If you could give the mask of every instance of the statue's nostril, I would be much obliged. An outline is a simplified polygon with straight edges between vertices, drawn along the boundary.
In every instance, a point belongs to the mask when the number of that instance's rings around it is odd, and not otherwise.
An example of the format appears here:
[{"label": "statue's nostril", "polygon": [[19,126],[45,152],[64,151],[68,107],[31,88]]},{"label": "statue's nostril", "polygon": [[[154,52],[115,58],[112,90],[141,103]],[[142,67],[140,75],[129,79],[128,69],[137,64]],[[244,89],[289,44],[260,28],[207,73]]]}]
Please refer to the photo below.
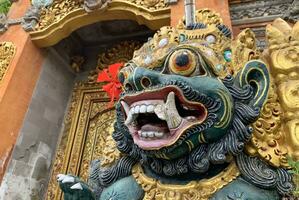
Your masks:
[{"label": "statue's nostril", "polygon": [[125,83],[125,85],[124,86],[126,91],[132,91],[133,90],[133,86],[129,83]]},{"label": "statue's nostril", "polygon": [[145,88],[147,88],[151,86],[152,84],[151,80],[149,78],[145,77],[144,76],[141,80],[141,85]]}]

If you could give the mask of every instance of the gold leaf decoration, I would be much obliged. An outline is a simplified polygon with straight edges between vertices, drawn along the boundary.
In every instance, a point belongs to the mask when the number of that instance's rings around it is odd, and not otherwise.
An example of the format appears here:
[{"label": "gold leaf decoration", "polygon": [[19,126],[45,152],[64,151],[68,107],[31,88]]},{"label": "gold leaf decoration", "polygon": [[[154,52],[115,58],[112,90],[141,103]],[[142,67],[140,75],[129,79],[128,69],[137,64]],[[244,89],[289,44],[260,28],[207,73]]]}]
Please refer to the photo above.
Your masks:
[{"label": "gold leaf decoration", "polygon": [[50,25],[56,22],[57,22],[66,16],[71,12],[77,9],[83,9],[84,1],[82,0],[54,0],[52,5],[51,6],[42,8],[40,15],[40,17],[39,22],[35,28],[37,31],[40,30],[44,29]]},{"label": "gold leaf decoration", "polygon": [[299,160],[299,74],[299,26],[298,22],[292,27],[287,23],[281,19],[276,19],[272,25],[268,25],[266,31],[267,40],[269,47],[265,52],[264,59],[268,60],[271,74],[273,78],[272,81],[273,86],[270,90],[268,99],[261,113],[261,116],[254,125],[255,130],[251,141],[246,150],[252,155],[258,155],[270,164],[276,167],[289,167],[285,156],[291,156],[295,161]]},{"label": "gold leaf decoration", "polygon": [[242,31],[232,43],[232,70],[233,74],[235,74],[242,69],[249,60],[254,59],[258,59],[260,56],[256,46],[256,40],[255,35],[252,30],[248,29],[246,29]]},{"label": "gold leaf decoration", "polygon": [[16,48],[14,44],[10,42],[1,42],[0,45],[0,82],[2,81],[5,75],[12,60],[16,52]]},{"label": "gold leaf decoration", "polygon": [[224,170],[219,174],[209,179],[205,179],[200,181],[193,181],[185,185],[164,184],[160,181],[156,179],[151,178],[145,175],[141,166],[138,164],[133,167],[132,174],[135,179],[145,192],[144,200],[168,200],[172,199],[179,200],[207,200],[216,192],[234,180],[238,177],[240,173],[234,161],[232,161],[230,165]]},{"label": "gold leaf decoration", "polygon": [[148,9],[152,10],[156,10],[161,9],[169,7],[168,6],[165,2],[164,0],[125,0],[127,1],[137,5],[138,6]]},{"label": "gold leaf decoration", "polygon": [[[215,25],[223,24],[223,21],[219,14],[212,10],[208,9],[199,9],[201,10],[196,10],[196,21],[208,25],[212,25],[217,26]],[[185,17],[183,17],[182,20],[180,20],[177,26],[177,28],[182,29],[186,28],[184,23]]]},{"label": "gold leaf decoration", "polygon": [[273,166],[280,167],[288,167],[287,156],[288,152],[284,144],[285,138],[283,133],[282,120],[282,116],[283,112],[279,102],[278,98],[274,84],[272,84],[270,88],[268,97],[267,101],[263,107],[259,118],[253,125],[254,131],[250,143],[246,147],[249,154],[253,155],[257,155],[262,158],[266,161]]}]

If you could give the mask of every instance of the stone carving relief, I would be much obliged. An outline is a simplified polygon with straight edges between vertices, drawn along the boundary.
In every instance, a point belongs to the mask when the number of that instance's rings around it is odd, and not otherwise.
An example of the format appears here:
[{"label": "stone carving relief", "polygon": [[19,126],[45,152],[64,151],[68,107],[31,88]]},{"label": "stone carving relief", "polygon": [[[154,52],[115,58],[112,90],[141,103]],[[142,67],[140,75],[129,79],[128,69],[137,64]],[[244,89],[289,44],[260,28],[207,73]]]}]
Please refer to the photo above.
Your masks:
[{"label": "stone carving relief", "polygon": [[[46,28],[51,24],[58,21],[66,16],[73,11],[77,9],[84,8],[86,12],[91,12],[95,10],[103,10],[107,9],[108,5],[113,2],[118,3],[121,1],[115,0],[87,0],[83,1],[73,0],[65,0],[63,1],[54,1],[52,5],[50,7],[44,8],[42,9],[41,13],[41,17],[37,27],[36,28],[37,30],[41,30]],[[159,10],[165,8],[167,8],[167,4],[162,0],[123,0],[122,2],[127,2],[132,4],[140,8],[141,9],[143,8],[153,10]]]},{"label": "stone carving relief", "polygon": [[267,17],[274,16],[274,18],[284,15],[286,11],[290,8],[293,1],[294,0],[284,0],[286,1],[280,0],[272,0],[270,1],[264,0],[260,1],[256,1],[244,3],[236,4],[234,4],[230,6],[230,10],[231,18],[233,22],[239,20],[246,20],[254,18],[263,17]]},{"label": "stone carving relief", "polygon": [[32,4],[28,9],[24,15],[23,17],[15,19],[10,19],[4,14],[0,14],[0,33],[4,33],[8,28],[9,26],[16,25],[21,25],[25,31],[31,31],[35,30],[35,26],[36,26],[39,20],[40,16],[40,12],[41,8],[48,6],[53,2],[50,0],[46,1],[42,1],[36,0],[31,2]]},{"label": "stone carving relief", "polygon": [[283,17],[284,19],[289,21],[293,23],[297,21],[298,21],[299,17],[299,2],[298,0],[294,0],[294,1],[291,6],[289,10],[285,14]]},{"label": "stone carving relief", "polygon": [[112,2],[116,5],[123,6],[123,3],[127,3],[129,6],[124,6],[124,10],[128,10],[128,7],[133,7],[134,12],[136,12],[136,7],[139,11],[139,9],[144,9],[148,11],[146,12],[151,12],[159,10],[167,9],[169,4],[174,2],[173,1],[155,0],[95,0],[62,0],[64,1],[56,0],[50,0],[44,1],[36,0],[32,1],[32,5],[25,14],[22,18],[14,19],[9,19],[4,15],[0,15],[0,33],[5,32],[9,26],[14,25],[19,25],[21,24],[25,31],[31,32],[35,31],[39,31],[43,30],[47,28],[52,24],[58,22],[63,19],[71,13],[76,11],[84,11],[89,13],[95,11],[105,11]]},{"label": "stone carving relief", "polygon": [[21,24],[24,30],[28,32],[29,31],[33,31],[35,28],[38,22],[40,15],[40,7],[37,7],[33,5],[27,11],[23,17],[21,21]]},{"label": "stone carving relief", "polygon": [[86,11],[87,12],[91,12],[95,10],[100,10],[105,11],[103,10],[107,9],[108,5],[111,1],[112,0],[85,0],[84,3],[84,8]]}]

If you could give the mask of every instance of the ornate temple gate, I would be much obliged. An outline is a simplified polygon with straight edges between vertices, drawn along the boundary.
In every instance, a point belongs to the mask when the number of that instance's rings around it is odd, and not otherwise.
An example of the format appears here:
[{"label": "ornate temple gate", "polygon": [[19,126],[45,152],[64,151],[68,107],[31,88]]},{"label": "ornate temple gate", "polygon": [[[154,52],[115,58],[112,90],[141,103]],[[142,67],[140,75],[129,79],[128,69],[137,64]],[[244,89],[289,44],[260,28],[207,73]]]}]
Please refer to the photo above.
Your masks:
[{"label": "ornate temple gate", "polygon": [[111,136],[115,115],[114,108],[108,106],[110,99],[105,91],[102,90],[103,83],[97,83],[96,81],[98,73],[109,65],[118,62],[125,62],[132,58],[133,52],[141,46],[140,42],[130,41],[124,41],[103,53],[99,55],[98,64],[97,68],[90,72],[90,76],[88,77],[88,81],[76,83],[72,94],[69,111],[66,115],[64,131],[57,150],[47,194],[45,199],[52,200],[64,199],[56,179],[57,174],[70,174],[78,176],[87,182],[89,169],[91,161],[96,160],[101,158],[101,166],[105,166],[105,163],[111,163],[118,155],[118,151],[113,150],[114,145],[114,141]]},{"label": "ornate temple gate", "polygon": [[47,199],[62,199],[62,195],[57,183],[56,178],[57,174],[62,173],[70,173],[82,177],[82,179],[87,180],[90,161],[101,157],[103,150],[101,147],[102,138],[109,135],[114,119],[114,114],[113,109],[107,108],[109,100],[99,84],[77,84],[73,92],[70,109],[67,115],[65,125],[65,130],[57,153],[49,186],[47,195]]}]

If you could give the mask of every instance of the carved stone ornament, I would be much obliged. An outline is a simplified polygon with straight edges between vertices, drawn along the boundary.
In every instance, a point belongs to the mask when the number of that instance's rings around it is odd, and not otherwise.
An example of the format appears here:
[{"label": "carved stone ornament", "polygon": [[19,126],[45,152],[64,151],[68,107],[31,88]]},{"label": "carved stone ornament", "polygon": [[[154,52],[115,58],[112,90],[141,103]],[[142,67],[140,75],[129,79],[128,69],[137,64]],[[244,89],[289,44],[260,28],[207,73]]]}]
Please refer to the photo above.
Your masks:
[{"label": "carved stone ornament", "polygon": [[31,31],[35,30],[35,28],[39,20],[40,14],[40,7],[32,6],[27,10],[27,11],[23,17],[21,24],[24,30],[28,32]]},{"label": "carved stone ornament", "polygon": [[23,17],[15,19],[8,19],[6,15],[2,13],[1,15],[0,13],[0,33],[4,33],[9,27],[10,26],[15,25],[19,25],[21,24],[24,30],[28,32],[33,31],[34,31],[37,24],[39,20],[41,7],[42,8],[51,5],[53,1],[51,0],[42,1],[38,0],[34,0],[30,3],[32,3],[32,7],[31,5],[26,12]]},{"label": "carved stone ornament", "polygon": [[106,11],[104,10],[108,8],[108,4],[112,1],[110,0],[85,0],[84,3],[84,8],[86,11],[87,12],[91,12],[97,10]]},{"label": "carved stone ornament", "polygon": [[16,48],[14,44],[10,42],[1,42],[0,45],[0,84],[3,79],[9,67],[9,65],[11,62],[16,52]]},{"label": "carved stone ornament", "polygon": [[8,19],[6,15],[2,13],[0,15],[0,34],[4,33],[9,27],[9,26],[13,25],[17,25],[22,23],[22,19],[21,18],[19,19]]},{"label": "carved stone ornament", "polygon": [[234,24],[245,24],[249,22],[255,22],[259,20],[263,21],[267,21],[272,20],[278,17],[282,17],[284,15],[293,7],[292,4],[294,0],[258,0],[260,1],[239,2],[241,3],[231,5],[230,8],[230,13],[233,25]]},{"label": "carved stone ornament", "polygon": [[136,21],[140,24],[144,24],[151,29],[156,30],[165,25],[169,24],[170,16],[170,6],[163,1],[165,0],[87,0],[83,1],[73,0],[61,0],[63,1],[55,0],[52,5],[41,9],[40,19],[34,31],[30,33],[33,42],[39,46],[43,47],[52,46],[70,34],[72,30],[100,21],[111,20],[132,20]]},{"label": "carved stone ornament", "polygon": [[115,0],[87,0],[83,1],[73,0],[64,0],[62,1],[54,1],[52,5],[50,7],[44,8],[42,9],[41,18],[38,25],[37,30],[41,30],[45,29],[50,25],[58,22],[65,17],[66,17],[73,12],[79,9],[85,8],[85,10],[89,12],[98,9],[106,7],[110,3],[117,4],[121,2],[124,4],[133,5],[141,9],[159,10],[167,7],[163,0],[125,0],[121,1]]},{"label": "carved stone ornament", "polygon": [[[298,161],[298,93],[299,84],[298,80],[299,44],[298,23],[292,28],[280,18],[267,27],[268,49],[269,55],[258,53],[254,34],[249,28],[240,33],[236,39],[232,40],[230,30],[223,23],[218,14],[210,10],[204,9],[196,12],[196,22],[187,28],[183,21],[176,27],[163,27],[147,42],[139,49],[135,51],[133,58],[119,71],[118,77],[123,86],[123,92],[119,100],[115,102],[115,121],[112,135],[117,153],[113,153],[111,159],[105,160],[105,156],[97,158],[92,164],[87,184],[87,171],[83,172],[71,159],[64,165],[77,166],[56,176],[65,200],[76,199],[101,200],[116,199],[129,200],[208,199],[212,200],[231,199],[279,200],[283,197],[290,197],[295,188],[286,158],[288,155]],[[105,130],[101,142],[112,144]],[[82,140],[72,146],[77,150],[82,147]],[[86,165],[92,154],[81,157]],[[90,145],[82,150],[90,152]],[[72,171],[75,175],[64,175]],[[102,152],[104,146],[98,145]],[[98,127],[95,122],[92,127]],[[83,176],[82,180],[77,176]],[[105,166],[101,165],[104,160]]]},{"label": "carved stone ornament", "polygon": [[298,0],[294,0],[290,8],[283,16],[284,19],[289,21],[293,23],[297,22],[299,18],[299,2]]}]

